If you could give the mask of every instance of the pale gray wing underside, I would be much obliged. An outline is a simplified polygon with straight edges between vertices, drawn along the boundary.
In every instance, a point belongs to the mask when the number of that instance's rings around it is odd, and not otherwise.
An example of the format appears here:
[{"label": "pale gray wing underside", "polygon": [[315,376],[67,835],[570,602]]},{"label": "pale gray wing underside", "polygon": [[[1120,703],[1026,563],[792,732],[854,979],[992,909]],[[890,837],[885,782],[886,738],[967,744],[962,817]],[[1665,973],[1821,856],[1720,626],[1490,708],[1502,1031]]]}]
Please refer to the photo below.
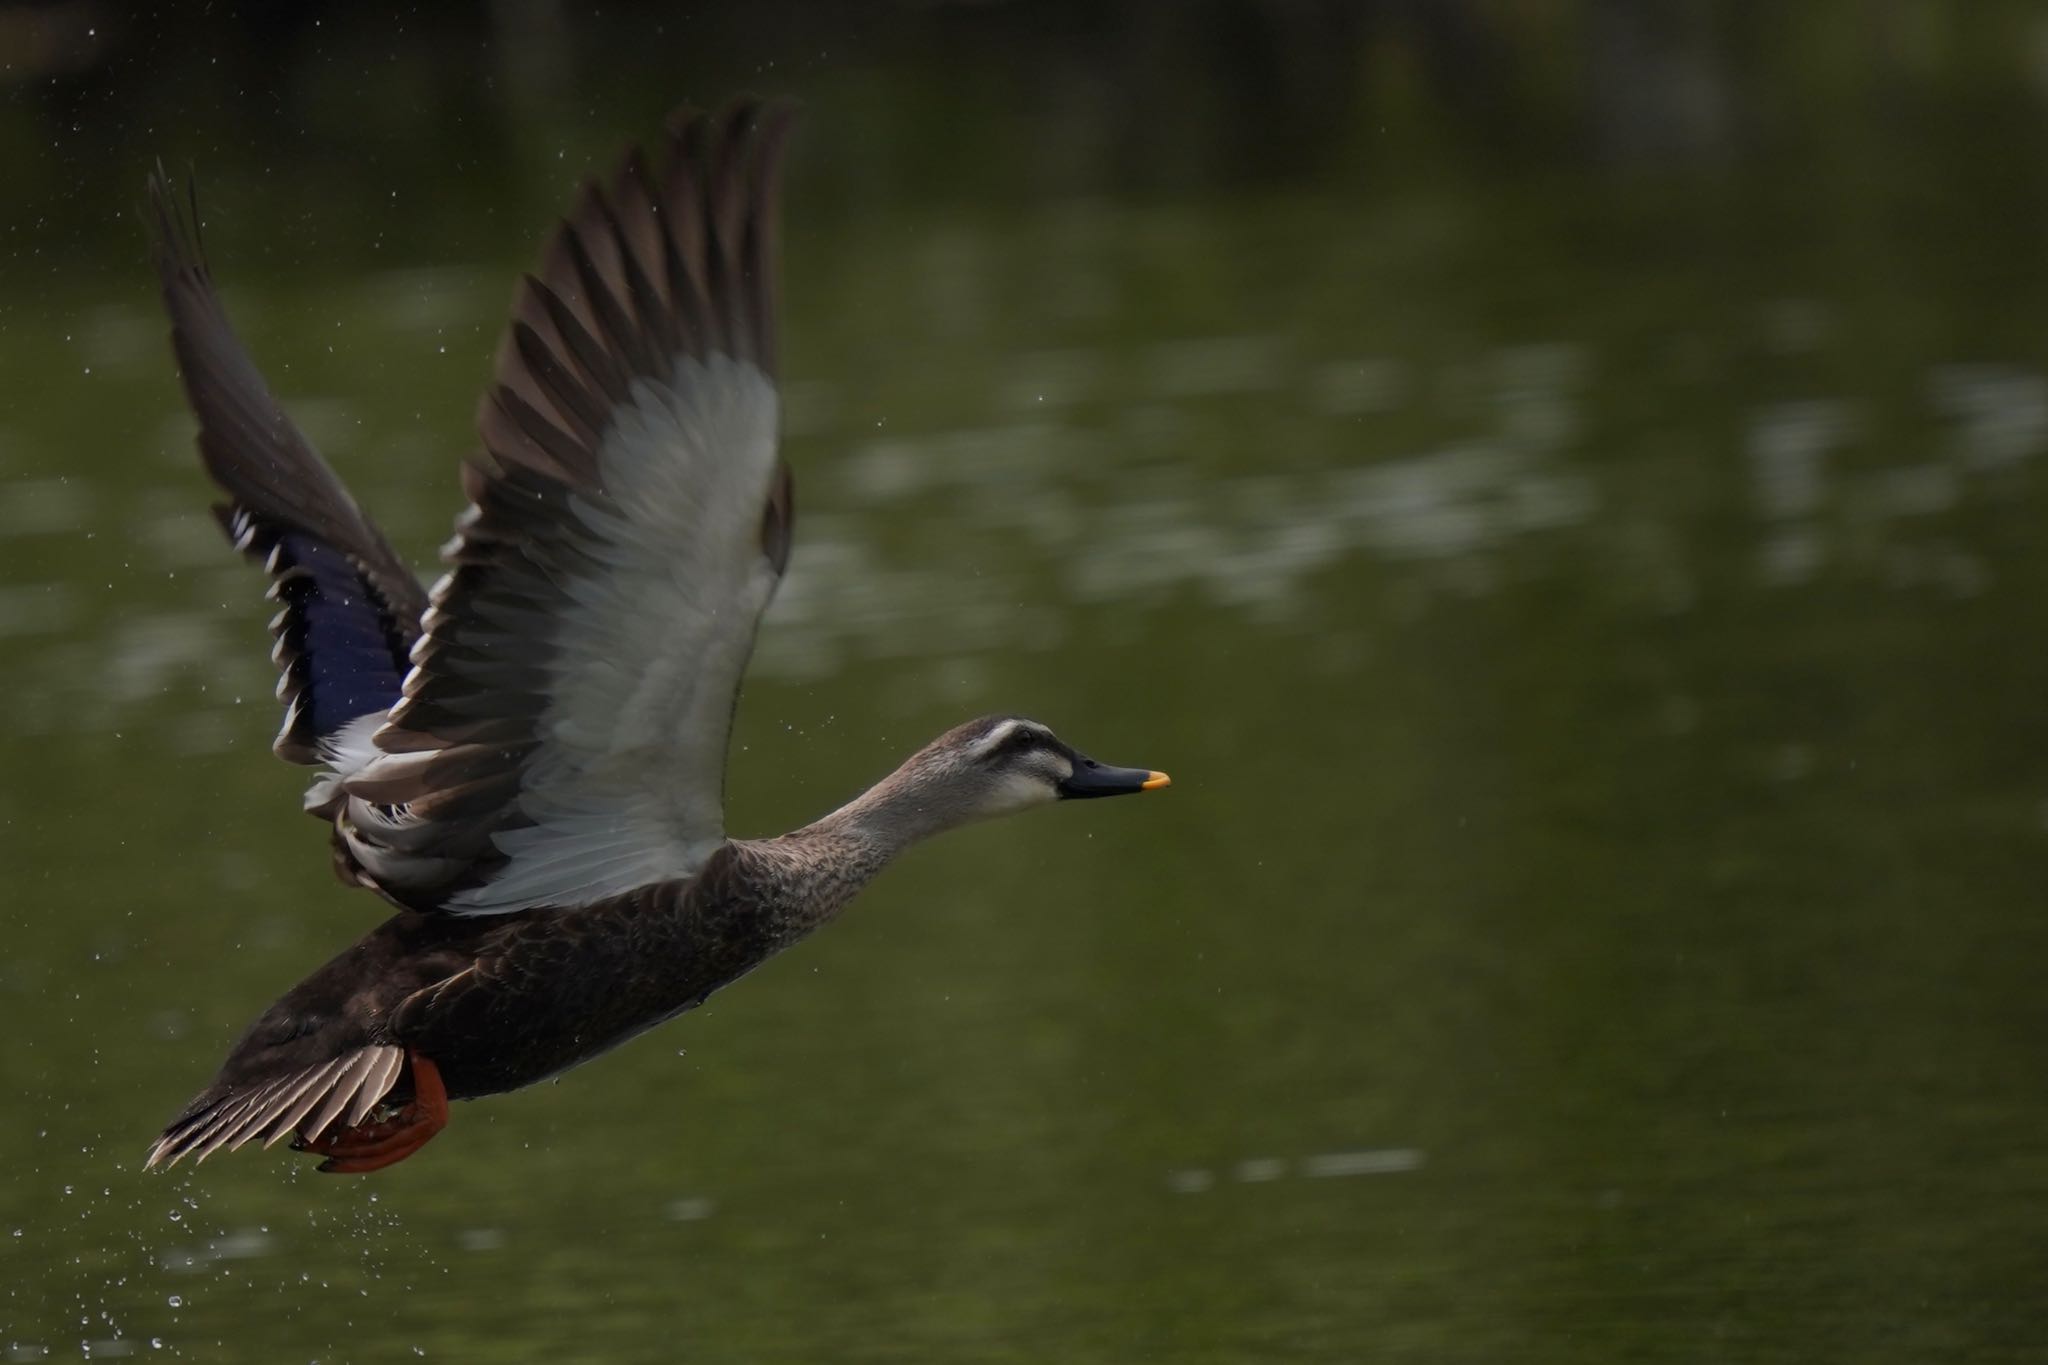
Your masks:
[{"label": "pale gray wing underside", "polygon": [[480,420],[486,454],[464,470],[471,503],[444,553],[451,567],[433,588],[402,696],[342,779],[338,827],[357,877],[407,906],[468,914],[584,904],[645,883],[689,875],[722,839],[722,779],[732,711],[757,626],[787,562],[793,514],[791,478],[778,453],[773,260],[778,163],[789,120],[783,110],[740,106],[723,115],[678,121],[659,173],[635,153],[608,187],[588,186],[537,275],[525,279]]}]

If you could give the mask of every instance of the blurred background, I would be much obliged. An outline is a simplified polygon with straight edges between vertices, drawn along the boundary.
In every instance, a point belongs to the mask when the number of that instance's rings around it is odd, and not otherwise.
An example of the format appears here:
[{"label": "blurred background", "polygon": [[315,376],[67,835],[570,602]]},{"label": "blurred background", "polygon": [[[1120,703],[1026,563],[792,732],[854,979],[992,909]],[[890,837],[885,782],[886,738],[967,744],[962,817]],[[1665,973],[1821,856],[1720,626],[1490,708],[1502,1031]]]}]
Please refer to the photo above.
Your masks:
[{"label": "blurred background", "polygon": [[[362,1360],[1975,1362],[2037,1360],[2048,1320],[2045,864],[2048,841],[2048,10],[2007,0],[1178,0],[700,5],[118,5],[0,4],[0,1094],[0,1351],[8,1359]],[[1104,760],[1169,769],[1173,791],[967,830],[905,859],[839,923],[690,1016],[555,1084],[468,1107],[421,1156],[370,1180],[325,1179],[281,1150],[143,1178],[142,1151],[258,1009],[384,912],[334,883],[296,771],[276,762],[262,583],[220,543],[169,358],[137,210],[153,160],[196,171],[226,302],[273,384],[404,552],[430,570],[511,286],[575,187],[682,102],[790,93],[805,109],[785,200],[786,443],[801,487],[796,555],[743,701],[729,790],[735,833],[778,832],[830,808],[958,718],[1022,710]]]}]

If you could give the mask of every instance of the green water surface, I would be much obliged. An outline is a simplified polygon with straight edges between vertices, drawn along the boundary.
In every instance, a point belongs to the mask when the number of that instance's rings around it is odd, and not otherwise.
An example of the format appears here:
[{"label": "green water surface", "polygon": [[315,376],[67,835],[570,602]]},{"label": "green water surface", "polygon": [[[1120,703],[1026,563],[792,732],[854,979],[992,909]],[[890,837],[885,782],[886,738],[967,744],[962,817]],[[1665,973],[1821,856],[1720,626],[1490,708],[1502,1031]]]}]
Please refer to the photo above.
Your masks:
[{"label": "green water surface", "polygon": [[[687,22],[628,9],[576,36],[420,32],[417,21],[307,28],[265,86],[258,38],[228,28],[11,89],[0,140],[18,166],[0,336],[0,1343],[7,1359],[1088,1362],[1992,1362],[2048,1358],[2048,644],[2048,31],[2029,5],[1446,5],[1451,38],[1411,7],[937,7],[722,23],[696,48]],[[832,927],[693,1014],[554,1084],[470,1106],[418,1157],[368,1180],[323,1177],[282,1149],[144,1176],[144,1146],[264,1003],[384,913],[335,882],[274,733],[261,587],[209,518],[132,208],[152,156],[199,166],[228,306],[290,407],[406,553],[430,570],[505,304],[555,205],[674,101],[788,88],[806,103],[785,202],[787,449],[800,485],[796,553],[743,698],[729,782],[732,831],[772,834],[828,810],[959,718],[1021,710],[1104,760],[1170,770],[1172,791],[978,826],[913,853]]]}]

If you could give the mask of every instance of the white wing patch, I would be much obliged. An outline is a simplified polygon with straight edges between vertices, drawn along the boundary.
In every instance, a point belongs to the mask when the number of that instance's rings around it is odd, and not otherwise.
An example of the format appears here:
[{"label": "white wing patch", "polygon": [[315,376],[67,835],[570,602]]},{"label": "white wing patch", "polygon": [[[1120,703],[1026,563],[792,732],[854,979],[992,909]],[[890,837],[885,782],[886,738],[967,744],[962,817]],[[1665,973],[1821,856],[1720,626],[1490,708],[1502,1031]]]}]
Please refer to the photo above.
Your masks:
[{"label": "white wing patch", "polygon": [[385,721],[387,712],[379,711],[364,714],[320,741],[318,753],[327,770],[313,780],[304,798],[304,809],[317,812],[328,806],[338,797],[342,783],[362,770],[382,753],[374,745],[373,736]]}]

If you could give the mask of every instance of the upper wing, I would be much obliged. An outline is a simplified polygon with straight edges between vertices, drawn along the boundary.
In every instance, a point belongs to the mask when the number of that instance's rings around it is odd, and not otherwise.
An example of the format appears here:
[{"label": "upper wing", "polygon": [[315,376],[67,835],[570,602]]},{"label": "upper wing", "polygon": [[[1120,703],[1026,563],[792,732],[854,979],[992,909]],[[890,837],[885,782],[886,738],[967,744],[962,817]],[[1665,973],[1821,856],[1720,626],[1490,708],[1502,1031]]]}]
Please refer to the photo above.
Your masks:
[{"label": "upper wing", "polygon": [[153,250],[183,386],[200,425],[198,445],[206,470],[230,499],[214,509],[235,547],[263,563],[273,579],[269,595],[281,605],[271,624],[285,719],[273,746],[281,758],[312,764],[333,756],[340,733],[351,722],[386,711],[399,695],[407,655],[427,601],[421,586],[278,404],[228,322],[200,248],[196,202],[179,202],[160,166],[149,180]]},{"label": "upper wing", "polygon": [[487,455],[464,469],[469,498],[411,656],[414,666],[367,763],[345,780],[337,826],[358,878],[407,906],[473,914],[588,903],[641,884],[689,875],[721,841],[723,770],[731,716],[757,625],[788,559],[792,518],[791,477],[777,455],[773,256],[778,164],[789,121],[784,110],[742,104],[723,115],[676,120],[660,172],[632,153],[608,189],[589,184],[553,242],[540,275],[525,278],[479,421]]}]

